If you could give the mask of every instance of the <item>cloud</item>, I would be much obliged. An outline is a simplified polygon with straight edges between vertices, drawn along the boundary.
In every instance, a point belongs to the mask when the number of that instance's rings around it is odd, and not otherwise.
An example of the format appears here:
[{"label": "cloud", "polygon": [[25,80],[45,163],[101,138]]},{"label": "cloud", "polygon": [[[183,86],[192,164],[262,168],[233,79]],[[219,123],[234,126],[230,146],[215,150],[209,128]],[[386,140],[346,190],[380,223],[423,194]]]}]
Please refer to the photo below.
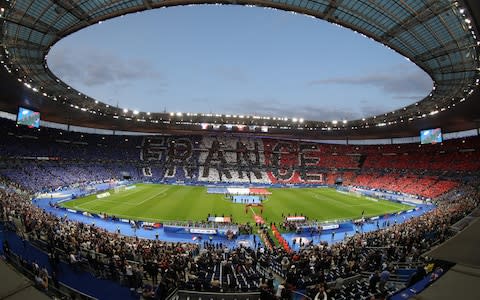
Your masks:
[{"label": "cloud", "polygon": [[406,95],[396,95],[398,96],[393,96],[392,99],[403,100],[419,101],[426,97],[425,96],[415,95],[410,95],[412,96]]},{"label": "cloud", "polygon": [[[369,85],[380,89],[389,94],[396,95],[395,99],[411,99],[412,95],[422,94],[426,95],[432,90],[432,80],[421,70],[409,71],[405,72],[394,66],[387,72],[383,71],[378,73],[372,73],[357,77],[335,77],[309,81],[308,86],[325,85],[329,85],[333,84],[338,85]],[[425,96],[414,99],[417,100],[422,98]]]},{"label": "cloud", "polygon": [[[48,59],[49,66],[56,75],[63,80],[73,84],[78,83],[89,87],[105,85],[109,84],[126,83],[131,80],[154,80],[161,85],[166,85],[165,78],[146,61],[140,58],[128,59],[124,59],[113,53],[104,52],[94,49],[85,49],[82,51],[71,51],[66,48],[62,48]],[[72,57],[69,53],[81,53],[81,58]]]},{"label": "cloud", "polygon": [[281,101],[274,99],[245,99],[229,106],[225,106],[221,108],[228,112],[235,111],[240,114],[256,115],[278,117],[294,117],[303,118],[306,120],[317,120],[321,121],[340,120],[352,120],[374,115],[378,115],[389,111],[388,108],[380,105],[376,105],[360,104],[362,105],[346,108],[336,107],[320,105],[316,106],[315,105],[287,104]]}]

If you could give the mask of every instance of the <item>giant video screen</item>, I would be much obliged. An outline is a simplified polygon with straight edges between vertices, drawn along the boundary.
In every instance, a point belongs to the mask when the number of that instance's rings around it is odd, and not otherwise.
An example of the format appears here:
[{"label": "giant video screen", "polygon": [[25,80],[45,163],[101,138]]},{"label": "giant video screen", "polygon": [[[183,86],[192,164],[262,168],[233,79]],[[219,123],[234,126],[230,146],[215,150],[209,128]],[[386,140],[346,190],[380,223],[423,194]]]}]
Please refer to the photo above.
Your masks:
[{"label": "giant video screen", "polygon": [[420,140],[421,144],[433,144],[440,143],[443,141],[441,128],[436,128],[434,129],[422,130],[420,133]]},{"label": "giant video screen", "polygon": [[21,107],[20,106],[18,111],[17,118],[17,124],[21,125],[25,125],[29,127],[30,128],[38,128],[40,125],[40,113],[36,111],[31,110]]}]

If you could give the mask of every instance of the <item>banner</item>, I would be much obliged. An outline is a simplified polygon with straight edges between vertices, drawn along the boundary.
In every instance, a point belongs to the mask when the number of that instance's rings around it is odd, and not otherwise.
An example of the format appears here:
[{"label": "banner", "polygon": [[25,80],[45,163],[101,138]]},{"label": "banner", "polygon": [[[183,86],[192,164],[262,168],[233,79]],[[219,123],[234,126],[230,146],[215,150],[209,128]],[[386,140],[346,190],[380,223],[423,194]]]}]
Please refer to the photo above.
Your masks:
[{"label": "banner", "polygon": [[218,232],[214,229],[209,229],[195,228],[191,228],[190,231],[190,233],[197,234],[215,234]]},{"label": "banner", "polygon": [[323,225],[321,226],[322,230],[329,230],[338,229],[339,227],[339,225],[337,224],[329,224],[327,225]]},{"label": "banner", "polygon": [[110,196],[110,193],[108,192],[104,192],[106,193],[101,193],[96,196],[96,197],[100,199],[100,198],[104,198]]},{"label": "banner", "polygon": [[305,217],[303,216],[289,216],[285,219],[288,221],[305,221]]},{"label": "banner", "polygon": [[209,216],[208,221],[212,222],[221,223],[231,223],[231,218],[229,217],[210,217]]}]

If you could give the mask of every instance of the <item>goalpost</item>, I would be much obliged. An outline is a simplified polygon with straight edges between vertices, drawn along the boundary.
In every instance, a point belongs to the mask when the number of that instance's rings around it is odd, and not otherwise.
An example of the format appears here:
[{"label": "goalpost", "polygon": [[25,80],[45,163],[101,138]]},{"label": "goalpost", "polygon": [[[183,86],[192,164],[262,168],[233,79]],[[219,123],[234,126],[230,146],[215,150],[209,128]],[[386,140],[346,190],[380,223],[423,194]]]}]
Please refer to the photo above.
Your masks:
[{"label": "goalpost", "polygon": [[114,192],[117,193],[121,192],[126,190],[126,185],[117,185],[119,186],[114,187]]}]

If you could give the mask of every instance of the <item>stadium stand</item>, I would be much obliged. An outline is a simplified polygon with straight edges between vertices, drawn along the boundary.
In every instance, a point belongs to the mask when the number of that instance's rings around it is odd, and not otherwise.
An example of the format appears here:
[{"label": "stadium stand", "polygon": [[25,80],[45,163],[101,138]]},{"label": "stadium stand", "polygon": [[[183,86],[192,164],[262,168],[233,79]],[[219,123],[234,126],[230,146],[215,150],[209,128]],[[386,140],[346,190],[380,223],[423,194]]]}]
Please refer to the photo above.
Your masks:
[{"label": "stadium stand", "polygon": [[[469,174],[471,168],[453,169],[449,163],[438,163],[437,151],[456,151],[443,153],[443,158],[456,159],[461,165],[472,157],[479,147],[478,139],[468,139],[468,148],[476,151],[462,152],[462,141],[450,141],[445,148],[419,147],[412,145],[402,145],[402,151],[420,151],[418,164],[427,168],[419,172],[415,163],[410,169],[403,159],[387,159],[379,151],[394,151],[393,147],[362,147],[301,144],[297,142],[274,140],[198,137],[194,136],[172,137],[109,137],[72,133],[51,129],[28,133],[30,138],[25,142],[23,129],[4,121],[1,135],[10,141],[0,149],[2,182],[1,197],[1,210],[6,230],[19,232],[50,256],[65,262],[73,269],[79,269],[122,284],[135,290],[156,292],[155,297],[160,299],[176,288],[210,292],[244,292],[251,291],[272,294],[277,293],[269,283],[270,271],[285,279],[284,288],[291,293],[297,292],[318,293],[319,289],[339,299],[363,298],[378,293],[392,293],[399,289],[392,284],[369,287],[365,278],[377,270],[389,270],[393,275],[407,273],[411,265],[422,263],[420,254],[449,237],[449,227],[478,205],[478,190],[464,186],[462,179]],[[29,193],[120,179],[126,174],[135,180],[151,180],[155,182],[199,182],[246,183],[239,170],[244,170],[249,183],[316,184],[320,182],[350,184],[375,189],[407,193],[432,198],[454,191],[461,196],[448,200],[438,200],[436,209],[417,218],[369,233],[359,233],[338,244],[307,245],[293,252],[282,239],[274,225],[264,225],[260,232],[267,247],[261,250],[241,247],[231,250],[221,245],[204,241],[202,249],[193,244],[141,240],[107,232],[94,226],[58,218],[48,214],[31,203]],[[344,286],[342,279],[360,275],[365,276]],[[115,146],[123,148],[122,155],[105,150]],[[274,234],[280,242],[278,246],[270,235],[268,226],[272,226]],[[65,141],[59,142],[50,137],[62,135]],[[142,170],[147,167],[151,169],[151,176],[146,176]],[[366,158],[364,166],[360,166],[359,156]],[[310,149],[302,157],[301,148]],[[332,157],[340,157],[325,164]],[[88,143],[78,144],[79,139]]]},{"label": "stadium stand", "polygon": [[[56,77],[46,62],[50,49],[68,35],[108,19],[146,10],[214,1],[92,0],[87,1],[9,0],[0,2],[1,33],[0,114],[16,113],[19,107],[35,109],[25,118],[29,126],[40,124],[39,129],[16,126],[13,121],[0,120],[0,233],[2,259],[29,275],[32,285],[20,279],[21,286],[0,292],[0,298],[32,299],[40,291],[53,298],[72,299],[174,299],[178,300],[329,299],[406,299],[434,281],[440,292],[418,296],[423,299],[478,299],[478,294],[478,267],[478,220],[480,155],[479,118],[479,0],[419,0],[389,1],[354,0],[284,1],[220,1],[224,3],[280,9],[308,15],[355,31],[395,51],[427,73],[434,85],[430,93],[390,112],[355,120],[335,121],[236,115],[229,115],[131,111],[90,97]],[[369,192],[400,196],[411,194],[420,202],[436,203],[436,208],[400,223],[385,224],[370,232],[358,232],[338,243],[308,243],[293,252],[276,229],[286,224],[239,225],[242,231],[260,234],[266,247],[230,249],[219,243],[170,243],[125,236],[49,213],[35,205],[31,198],[40,192],[86,188],[94,184],[107,185],[122,178],[138,182],[235,186],[335,186],[343,191],[361,188]],[[413,137],[425,126],[445,131],[445,141],[432,145],[418,145]],[[454,275],[435,281],[450,266],[439,259],[450,256],[461,263],[452,268]],[[5,274],[0,262],[3,290],[15,275]],[[147,132],[161,135],[118,135],[119,130],[124,133]],[[346,144],[324,144],[316,141],[319,136],[323,139]],[[433,248],[429,253],[438,259],[431,261],[421,254]],[[88,134],[74,131],[78,129],[112,134]],[[467,227],[464,237],[448,238]],[[63,283],[87,293],[62,288]],[[295,98],[278,112],[296,104]],[[43,127],[49,123],[54,126],[69,130]],[[385,87],[395,91],[396,82]],[[376,145],[347,145],[356,142]],[[176,288],[192,290],[177,293]],[[297,54],[296,59],[310,59]],[[364,79],[354,83],[369,84]],[[396,293],[403,285],[409,288]]]},{"label": "stadium stand", "polygon": [[293,252],[283,246],[276,246],[263,251],[240,247],[229,251],[221,245],[205,242],[202,251],[194,244],[175,244],[156,241],[141,240],[109,233],[94,226],[58,218],[50,215],[33,205],[25,194],[0,190],[2,214],[8,230],[15,230],[28,236],[28,240],[46,251],[53,259],[53,265],[57,264],[56,259],[64,260],[73,268],[87,270],[100,277],[122,282],[129,287],[137,289],[144,285],[143,281],[159,285],[158,292],[164,295],[176,286],[201,291],[255,291],[260,289],[263,274],[257,266],[273,270],[284,276],[286,286],[290,291],[304,290],[308,287],[331,283],[327,289],[329,294],[342,295],[339,299],[349,299],[348,295],[370,295],[377,292],[393,292],[392,286],[368,289],[364,280],[345,286],[338,278],[348,278],[364,272],[373,272],[377,270],[388,270],[396,273],[395,264],[402,263],[412,264],[420,260],[420,254],[429,249],[432,245],[449,238],[448,227],[462,218],[478,204],[478,191],[465,188],[461,197],[448,201],[439,202],[437,209],[409,221],[369,233],[357,234],[338,244],[323,243],[319,245],[310,245],[297,252]]},{"label": "stadium stand", "polygon": [[[37,131],[15,126],[12,121],[2,120],[0,125],[3,130],[0,137],[6,141],[0,149],[0,174],[32,191],[44,191],[63,187],[126,177],[136,180],[171,183],[176,182],[191,183],[195,182],[257,184],[343,184],[410,194],[426,198],[435,198],[457,186],[463,177],[480,169],[480,137],[447,141],[436,147],[414,144],[374,146],[356,146],[319,144],[269,139],[240,138],[232,137],[170,136],[165,137],[109,136],[79,133],[47,128]],[[410,163],[415,156],[415,164]]]}]

